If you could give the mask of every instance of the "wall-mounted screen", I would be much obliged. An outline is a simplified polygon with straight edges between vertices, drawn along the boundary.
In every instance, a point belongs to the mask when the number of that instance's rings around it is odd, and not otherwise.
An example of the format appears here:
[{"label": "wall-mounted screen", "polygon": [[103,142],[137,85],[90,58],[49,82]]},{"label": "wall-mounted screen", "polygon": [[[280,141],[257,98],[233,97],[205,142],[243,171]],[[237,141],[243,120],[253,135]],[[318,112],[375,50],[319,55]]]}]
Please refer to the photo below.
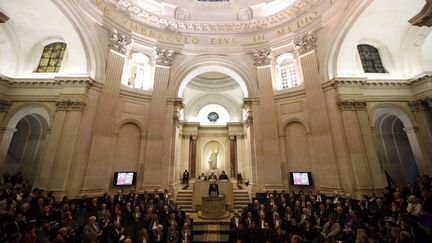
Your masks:
[{"label": "wall-mounted screen", "polygon": [[128,186],[135,185],[136,179],[136,172],[116,172],[114,173],[113,184],[115,186]]},{"label": "wall-mounted screen", "polygon": [[312,179],[311,172],[290,172],[290,176],[291,184],[297,186],[311,186],[312,184]]}]

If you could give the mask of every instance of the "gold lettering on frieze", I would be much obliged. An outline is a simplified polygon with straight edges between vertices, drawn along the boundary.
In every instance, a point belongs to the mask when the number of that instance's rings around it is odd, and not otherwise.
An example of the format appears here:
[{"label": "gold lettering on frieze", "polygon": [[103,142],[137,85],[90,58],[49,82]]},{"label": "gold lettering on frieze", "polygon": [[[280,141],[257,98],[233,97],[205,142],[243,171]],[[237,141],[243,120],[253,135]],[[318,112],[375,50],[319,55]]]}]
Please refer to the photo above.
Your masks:
[{"label": "gold lettering on frieze", "polygon": [[213,45],[233,45],[238,44],[238,40],[235,38],[211,38],[210,40],[210,44]]},{"label": "gold lettering on frieze", "polygon": [[[325,2],[329,5],[336,5],[337,0],[305,0],[293,6],[285,13],[292,19],[281,27],[272,31],[264,32],[261,34],[252,34],[248,36],[236,37],[225,35],[214,37],[199,36],[180,33],[176,33],[168,31],[159,31],[148,26],[135,21],[126,16],[108,3],[108,1],[100,0],[95,0],[93,2],[96,6],[104,15],[108,15],[122,25],[124,28],[148,38],[163,42],[176,44],[193,45],[226,46],[249,45],[261,44],[276,38],[282,38],[304,28],[321,17],[322,11],[323,8],[318,8],[318,4]],[[316,8],[316,10],[308,11],[301,15],[300,12],[304,11],[308,6]],[[216,30],[214,25],[209,25],[207,29]]]},{"label": "gold lettering on frieze", "polygon": [[263,34],[259,34],[261,35],[257,35],[253,36],[253,42],[256,43],[264,42],[265,40],[265,35]]}]

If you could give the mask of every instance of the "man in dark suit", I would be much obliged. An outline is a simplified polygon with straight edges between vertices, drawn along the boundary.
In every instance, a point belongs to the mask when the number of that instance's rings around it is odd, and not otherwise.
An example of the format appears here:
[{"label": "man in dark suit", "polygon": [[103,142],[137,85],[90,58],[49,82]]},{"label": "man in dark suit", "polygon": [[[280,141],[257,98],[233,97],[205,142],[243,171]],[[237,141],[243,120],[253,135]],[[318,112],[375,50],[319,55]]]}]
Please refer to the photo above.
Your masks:
[{"label": "man in dark suit", "polygon": [[189,173],[186,169],[183,174],[183,184],[188,184],[189,178]]},{"label": "man in dark suit", "polygon": [[217,185],[214,181],[210,184],[209,189],[209,195],[211,196],[215,196],[219,195],[219,191],[218,184]]},{"label": "man in dark suit", "polygon": [[209,182],[210,181],[214,180],[213,181],[217,180],[217,177],[214,173],[213,171],[208,177]]}]

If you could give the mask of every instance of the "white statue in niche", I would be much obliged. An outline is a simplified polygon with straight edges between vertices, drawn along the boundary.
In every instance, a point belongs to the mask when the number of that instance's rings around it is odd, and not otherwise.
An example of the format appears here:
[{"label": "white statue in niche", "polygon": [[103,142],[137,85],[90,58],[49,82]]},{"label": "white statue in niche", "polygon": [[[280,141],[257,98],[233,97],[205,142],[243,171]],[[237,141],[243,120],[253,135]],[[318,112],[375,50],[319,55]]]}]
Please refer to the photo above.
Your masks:
[{"label": "white statue in niche", "polygon": [[217,147],[217,150],[212,150],[212,152],[210,153],[208,161],[210,170],[216,170],[217,168],[217,159],[219,151],[219,147]]}]

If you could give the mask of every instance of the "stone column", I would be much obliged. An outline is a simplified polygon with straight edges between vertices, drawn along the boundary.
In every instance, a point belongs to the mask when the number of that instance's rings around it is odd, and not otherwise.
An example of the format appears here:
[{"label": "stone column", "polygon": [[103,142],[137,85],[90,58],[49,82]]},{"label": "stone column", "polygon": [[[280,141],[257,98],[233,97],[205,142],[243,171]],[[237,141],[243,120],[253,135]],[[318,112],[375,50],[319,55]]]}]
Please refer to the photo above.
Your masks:
[{"label": "stone column", "polygon": [[321,85],[323,77],[318,67],[318,60],[316,50],[316,37],[312,34],[308,34],[294,41],[298,51],[301,65],[303,72],[305,92],[306,93],[305,102],[306,107],[309,117],[311,133],[310,139],[312,164],[312,170],[316,172],[313,176],[316,183],[324,191],[340,190],[340,183],[339,176],[337,172],[336,159],[334,152],[334,148],[331,134],[327,108],[323,90]]},{"label": "stone column", "polygon": [[129,41],[123,36],[114,31],[111,38],[111,44],[107,62],[105,78],[101,93],[99,99],[94,128],[93,133],[92,143],[89,156],[86,173],[81,194],[100,194],[108,190],[111,184],[112,172],[112,165],[114,160],[115,144],[115,139],[113,135],[117,119],[119,98],[126,50]]},{"label": "stone column", "polygon": [[169,170],[171,154],[173,143],[172,137],[173,123],[174,105],[167,104],[170,68],[174,57],[174,50],[156,49],[156,63],[152,98],[148,115],[148,139],[145,160],[144,178],[143,187],[151,189],[167,189],[169,185],[169,179],[172,175],[169,175]]},{"label": "stone column", "polygon": [[[432,150],[429,148],[432,148],[432,119],[430,112],[432,108],[432,98],[421,100],[416,100],[408,103],[417,123],[418,130],[416,133],[416,129],[408,129],[406,130],[408,137],[411,136],[410,140],[411,146],[414,146],[411,141],[411,138],[415,139],[416,137],[418,140],[418,145],[421,151],[416,152],[421,152],[422,158],[419,162],[417,159],[418,155],[417,154],[416,158],[420,173],[431,174],[432,172],[432,165],[425,161],[432,161]],[[426,164],[423,165],[419,164],[423,160]],[[414,153],[416,148],[412,148]],[[420,168],[424,168],[421,171]]]},{"label": "stone column", "polygon": [[195,178],[196,176],[197,171],[196,170],[196,156],[197,140],[197,136],[190,136],[189,156],[190,166],[190,172],[191,178]]},{"label": "stone column", "polygon": [[372,146],[368,146],[368,144],[373,144],[370,128],[368,124],[366,108],[366,102],[360,101],[350,101],[342,100],[337,102],[341,112],[343,127],[344,125],[344,133],[346,137],[345,141],[346,141],[349,152],[351,165],[349,166],[352,170],[353,177],[352,179],[354,188],[352,190],[356,197],[361,197],[365,192],[375,188],[384,189],[385,187],[385,181],[384,172],[381,166],[380,166],[376,151]]},{"label": "stone column", "polygon": [[270,190],[283,189],[282,175],[279,169],[281,164],[279,153],[279,147],[276,106],[274,99],[271,67],[270,62],[270,50],[260,50],[254,52],[253,55],[254,63],[256,67],[258,84],[259,106],[253,106],[253,112],[255,115],[254,127],[255,135],[256,159],[259,190]]},{"label": "stone column", "polygon": [[237,172],[237,141],[236,136],[229,136],[230,144],[230,175],[232,178],[236,178]]},{"label": "stone column", "polygon": [[247,156],[250,160],[246,162],[250,170],[250,174],[249,183],[251,186],[251,190],[253,194],[258,192],[258,173],[255,142],[255,134],[253,110],[257,110],[254,107],[259,106],[259,102],[257,99],[245,98],[243,104],[243,108],[246,114],[244,120],[243,124],[246,135],[246,139],[245,143],[247,148],[249,149],[249,153]]},{"label": "stone column", "polygon": [[69,176],[70,169],[72,162],[73,155],[79,131],[82,114],[85,108],[86,104],[84,100],[78,98],[76,99],[61,98],[56,102],[57,112],[61,121],[61,134],[57,141],[58,143],[55,153],[55,157],[50,157],[53,161],[49,161],[52,166],[51,172],[48,178],[44,178],[49,180],[49,190],[53,191],[55,195],[60,197],[67,194],[66,190]]},{"label": "stone column", "polygon": [[[13,135],[15,131],[15,127],[11,128],[12,127],[1,127],[0,130],[0,168],[3,168],[3,165],[5,161],[7,154]],[[4,121],[4,120],[11,105],[11,102],[6,100],[0,99],[0,121]]]}]

